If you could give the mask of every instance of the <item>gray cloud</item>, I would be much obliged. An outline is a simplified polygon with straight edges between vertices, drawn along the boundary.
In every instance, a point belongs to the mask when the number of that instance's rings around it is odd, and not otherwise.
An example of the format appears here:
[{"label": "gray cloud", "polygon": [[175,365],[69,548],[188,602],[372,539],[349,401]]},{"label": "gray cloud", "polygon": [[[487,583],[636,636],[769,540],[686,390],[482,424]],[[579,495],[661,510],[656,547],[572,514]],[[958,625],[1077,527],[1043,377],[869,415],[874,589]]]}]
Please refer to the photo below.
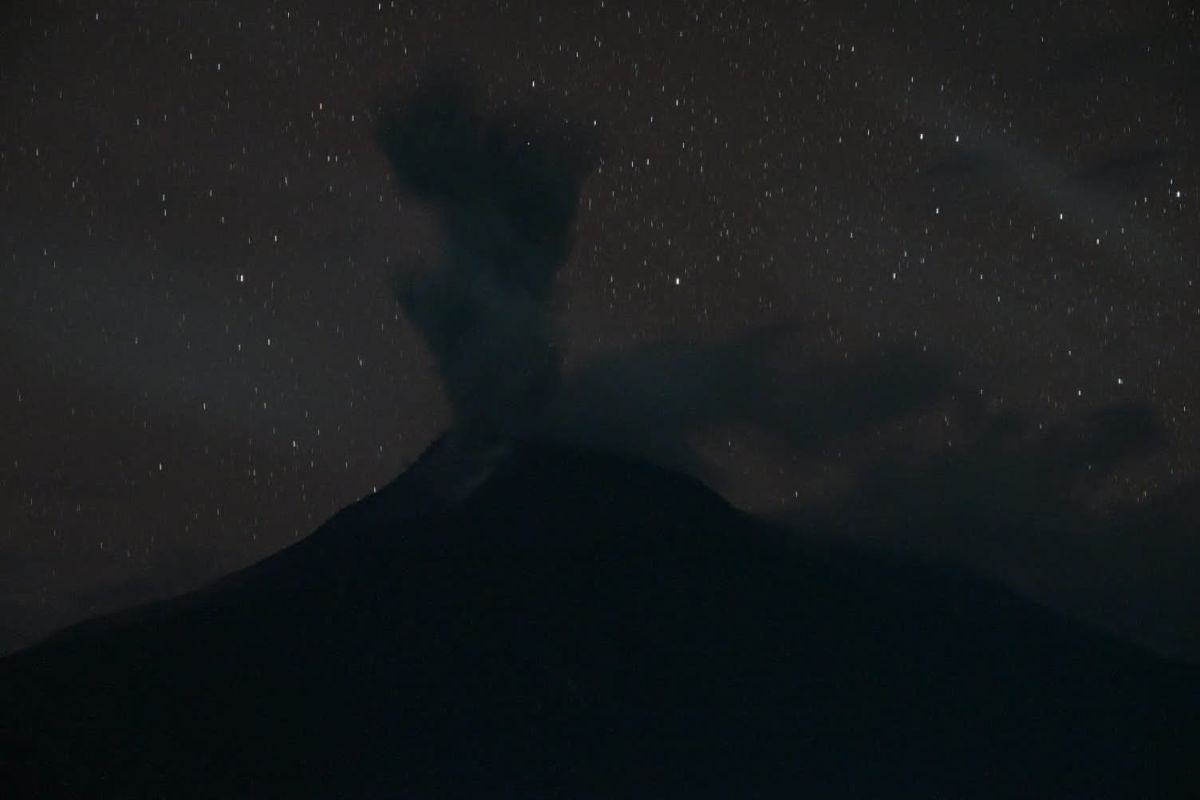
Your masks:
[{"label": "gray cloud", "polygon": [[447,75],[434,75],[403,102],[386,101],[379,116],[379,139],[401,185],[435,212],[444,231],[442,254],[434,263],[416,265],[392,278],[397,297],[433,354],[458,425],[512,433],[525,432],[560,383],[560,360],[554,344],[551,298],[555,278],[570,252],[572,229],[581,188],[598,155],[597,142],[566,123],[539,118],[531,110],[504,117],[483,115],[469,89]]},{"label": "gray cloud", "polygon": [[[849,442],[870,437],[874,446],[855,452],[848,482],[787,516],[787,522],[809,532],[863,540],[961,561],[991,572],[1037,596],[1154,645],[1195,654],[1200,651],[1195,626],[1185,621],[1200,616],[1200,596],[1179,565],[1197,566],[1195,491],[1163,495],[1102,514],[1088,507],[1105,478],[1163,445],[1163,432],[1146,405],[1115,406],[1047,425],[1021,413],[990,414],[955,399],[954,361],[906,347],[833,360],[806,354],[803,329],[784,320],[723,341],[663,339],[591,356],[564,374],[554,343],[553,283],[571,247],[571,228],[584,180],[596,156],[595,145],[564,123],[539,124],[484,115],[461,85],[441,80],[427,83],[404,106],[381,114],[381,141],[403,185],[438,214],[445,238],[441,257],[396,276],[397,296],[433,354],[460,428],[505,436],[530,435],[618,450],[707,477],[709,466],[694,448],[697,437],[734,426],[755,430],[791,455],[820,459]],[[919,415],[945,407],[975,427],[953,444],[918,451],[878,434],[897,419]],[[949,173],[989,172],[1004,166],[1044,177],[1051,170],[1012,150],[999,149],[947,169]],[[1096,180],[1157,163],[1160,153],[1133,153],[1097,167]],[[1064,201],[1070,191],[1056,187],[1050,195]]]},{"label": "gray cloud", "polygon": [[928,355],[904,350],[837,363],[799,356],[803,342],[798,328],[783,321],[722,342],[664,339],[592,357],[564,376],[554,342],[553,284],[571,249],[571,229],[583,184],[600,151],[597,140],[558,118],[551,122],[527,110],[511,116],[485,115],[462,83],[438,73],[409,97],[382,108],[378,136],[402,186],[437,213],[445,237],[440,257],[429,263],[412,265],[392,278],[397,297],[433,355],[458,425],[503,434],[537,434],[626,451],[698,472],[702,469],[690,446],[691,437],[734,423],[757,428],[806,455],[932,401],[944,392],[950,371]]}]

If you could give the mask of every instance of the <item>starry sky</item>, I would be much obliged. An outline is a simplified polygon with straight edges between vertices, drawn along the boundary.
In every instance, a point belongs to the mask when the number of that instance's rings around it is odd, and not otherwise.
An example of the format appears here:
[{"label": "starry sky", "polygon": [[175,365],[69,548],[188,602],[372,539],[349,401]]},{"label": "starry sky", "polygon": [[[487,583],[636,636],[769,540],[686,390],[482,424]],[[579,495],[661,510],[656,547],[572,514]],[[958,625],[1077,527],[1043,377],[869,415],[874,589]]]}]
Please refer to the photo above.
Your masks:
[{"label": "starry sky", "polygon": [[[605,148],[579,195],[573,251],[556,278],[556,341],[578,393],[618,375],[630,382],[630,436],[687,438],[693,470],[749,510],[967,562],[1028,593],[1169,651],[1200,658],[1200,594],[1185,577],[1200,566],[1200,516],[1191,498],[1200,478],[1200,204],[1200,15],[1179,2],[615,2],[91,2],[20,2],[7,5],[0,31],[0,652],[89,615],[184,590],[283,548],[343,506],[395,477],[452,419],[435,362],[390,289],[390,275],[444,246],[436,215],[398,184],[376,134],[381,96],[409,90],[431,64],[449,65],[476,90],[484,114],[535,106],[597,132]],[[965,504],[1045,510],[1047,485],[1071,508],[1070,535],[1039,521],[1037,538],[961,542],[947,533],[913,538],[862,520],[847,507],[918,508],[880,499],[881,475],[929,475],[982,474]],[[737,364],[766,337],[775,381],[747,378]],[[729,411],[737,394],[771,396],[771,412]],[[828,408],[856,408],[854,435],[814,436],[843,422]],[[1001,459],[986,436],[1019,419]],[[904,381],[935,363],[940,377],[914,388]],[[811,422],[806,432],[779,422],[791,409]],[[904,496],[928,498],[946,484],[927,481]],[[1103,445],[1072,450],[1080,429]]]}]

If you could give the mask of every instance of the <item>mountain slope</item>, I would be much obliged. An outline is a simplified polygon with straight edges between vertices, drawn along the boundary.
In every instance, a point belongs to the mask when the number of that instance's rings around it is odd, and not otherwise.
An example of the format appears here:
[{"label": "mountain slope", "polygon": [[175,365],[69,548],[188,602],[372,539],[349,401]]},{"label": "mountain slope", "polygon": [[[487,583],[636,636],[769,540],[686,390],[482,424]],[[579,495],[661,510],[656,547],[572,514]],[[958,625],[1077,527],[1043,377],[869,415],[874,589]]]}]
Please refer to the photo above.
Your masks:
[{"label": "mountain slope", "polygon": [[296,546],[194,594],[78,627],[0,663],[0,749],[9,797],[751,797],[818,796],[1087,797],[1192,796],[1200,718],[1196,671],[1128,647],[988,585],[929,566],[802,540],[748,518],[693,480],[631,459],[537,443],[479,445],[452,435],[384,490],[344,510]]}]

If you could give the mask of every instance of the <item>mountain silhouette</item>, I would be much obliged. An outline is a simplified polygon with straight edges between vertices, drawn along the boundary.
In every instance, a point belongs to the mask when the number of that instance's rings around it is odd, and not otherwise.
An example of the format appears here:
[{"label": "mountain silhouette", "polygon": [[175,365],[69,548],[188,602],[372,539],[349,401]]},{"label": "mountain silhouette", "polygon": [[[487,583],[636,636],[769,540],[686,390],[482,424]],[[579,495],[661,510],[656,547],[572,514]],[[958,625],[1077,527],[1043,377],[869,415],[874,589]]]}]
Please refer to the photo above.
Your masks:
[{"label": "mountain silhouette", "polygon": [[751,518],[693,479],[626,456],[535,441],[505,441],[465,432],[445,435],[393,483],[343,510],[296,545],[190,595],[81,624],[0,663],[0,782],[6,798],[743,797],[1191,797],[1196,788],[1200,716],[1196,668],[1153,656],[974,578],[930,564],[828,543]]}]

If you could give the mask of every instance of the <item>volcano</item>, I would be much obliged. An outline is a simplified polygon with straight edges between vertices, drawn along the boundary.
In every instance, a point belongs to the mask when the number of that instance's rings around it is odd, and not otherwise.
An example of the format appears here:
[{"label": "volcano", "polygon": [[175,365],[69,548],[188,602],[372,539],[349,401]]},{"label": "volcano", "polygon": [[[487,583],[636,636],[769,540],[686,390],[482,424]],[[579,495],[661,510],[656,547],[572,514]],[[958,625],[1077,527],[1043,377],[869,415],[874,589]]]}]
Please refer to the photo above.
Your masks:
[{"label": "volcano", "polygon": [[752,518],[694,479],[626,456],[539,441],[502,441],[449,433],[390,485],[341,511],[310,536],[257,564],[182,597],[83,623],[0,663],[0,773],[7,798],[852,797],[1194,797],[1200,783],[1200,676],[1194,666],[1168,661],[1035,605],[1000,587],[937,565],[826,542]]}]

